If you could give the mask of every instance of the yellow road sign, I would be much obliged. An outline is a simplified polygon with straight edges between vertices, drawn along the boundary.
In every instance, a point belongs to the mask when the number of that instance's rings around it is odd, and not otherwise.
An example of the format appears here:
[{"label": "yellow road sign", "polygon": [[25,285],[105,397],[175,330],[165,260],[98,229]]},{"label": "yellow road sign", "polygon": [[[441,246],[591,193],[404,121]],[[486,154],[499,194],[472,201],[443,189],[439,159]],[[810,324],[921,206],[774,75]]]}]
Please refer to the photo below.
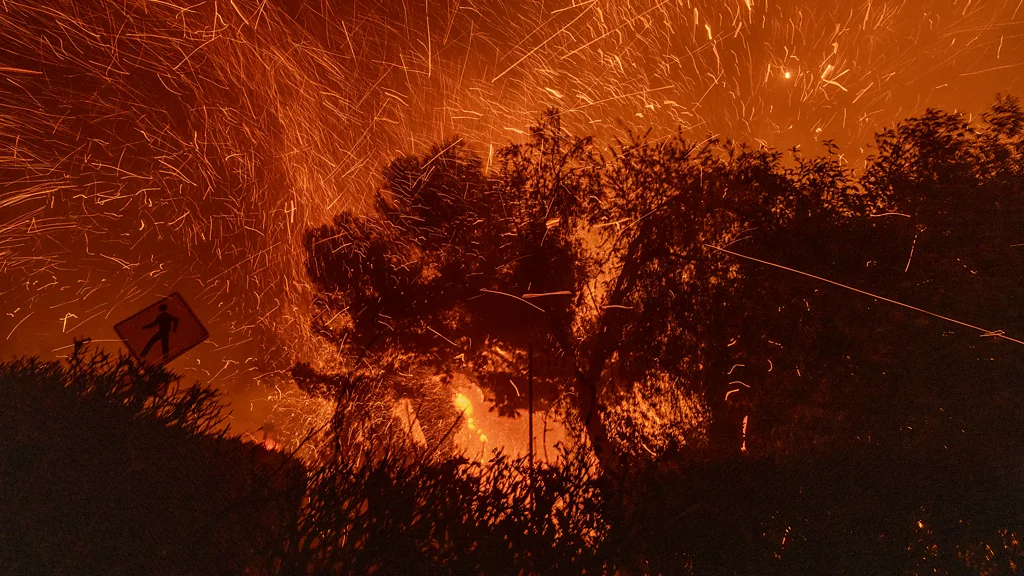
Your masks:
[{"label": "yellow road sign", "polygon": [[196,316],[178,293],[174,293],[115,325],[115,330],[132,354],[141,361],[156,364],[166,364],[202,342],[209,336],[208,332]]}]

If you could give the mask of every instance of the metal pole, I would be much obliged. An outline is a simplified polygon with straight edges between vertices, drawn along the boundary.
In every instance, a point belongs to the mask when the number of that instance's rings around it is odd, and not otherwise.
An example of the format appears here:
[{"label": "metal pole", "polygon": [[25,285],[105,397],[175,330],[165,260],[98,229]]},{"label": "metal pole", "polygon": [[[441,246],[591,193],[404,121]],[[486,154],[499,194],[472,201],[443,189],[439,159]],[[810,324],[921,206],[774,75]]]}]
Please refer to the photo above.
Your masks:
[{"label": "metal pole", "polygon": [[531,494],[532,496],[532,483],[534,464],[534,451],[533,420],[534,407],[533,398],[533,385],[532,368],[533,364],[532,341],[528,346],[528,400],[529,404],[528,411],[529,443],[528,453],[529,455],[529,466],[530,474]]},{"label": "metal pole", "polygon": [[534,520],[534,513],[536,505],[535,501],[534,484],[534,453],[533,422],[533,376],[532,372],[533,362],[532,341],[528,345],[528,411],[529,445],[529,474],[528,485],[530,505],[530,519],[531,525]]}]

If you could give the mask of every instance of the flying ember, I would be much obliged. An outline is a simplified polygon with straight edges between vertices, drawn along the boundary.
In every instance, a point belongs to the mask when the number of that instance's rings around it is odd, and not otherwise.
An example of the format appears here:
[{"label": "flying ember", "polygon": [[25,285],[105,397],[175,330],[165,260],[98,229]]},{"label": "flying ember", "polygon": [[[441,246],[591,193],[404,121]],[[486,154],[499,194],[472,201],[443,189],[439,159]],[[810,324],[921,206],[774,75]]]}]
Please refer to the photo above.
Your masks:
[{"label": "flying ember", "polygon": [[[75,335],[116,343],[111,321],[172,290],[187,294],[210,329],[210,340],[175,366],[187,375],[218,384],[242,400],[257,396],[299,358],[330,364],[334,353],[309,332],[316,312],[303,263],[304,232],[344,210],[364,211],[384,165],[399,153],[420,152],[431,142],[458,135],[490,161],[495,148],[523,138],[524,130],[545,107],[558,107],[567,131],[612,138],[626,129],[667,134],[677,126],[697,140],[718,134],[783,149],[829,138],[839,143],[853,166],[865,157],[864,145],[876,128],[929,106],[980,111],[996,91],[1018,88],[1021,52],[1014,2],[728,1],[599,0],[521,5],[515,2],[267,2],[133,3],[47,0],[3,3],[0,19],[5,35],[0,50],[0,286],[0,339],[4,353],[66,353]],[[770,81],[781,69],[785,84]],[[245,424],[260,425],[263,413]]]}]

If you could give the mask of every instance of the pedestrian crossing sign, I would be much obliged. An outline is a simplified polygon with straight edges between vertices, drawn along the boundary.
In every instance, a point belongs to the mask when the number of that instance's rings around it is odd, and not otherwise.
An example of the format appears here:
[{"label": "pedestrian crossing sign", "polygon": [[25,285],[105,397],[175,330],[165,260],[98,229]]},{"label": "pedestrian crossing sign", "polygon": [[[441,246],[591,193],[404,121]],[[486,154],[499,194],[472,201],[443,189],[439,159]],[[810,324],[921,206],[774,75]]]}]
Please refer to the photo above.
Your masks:
[{"label": "pedestrian crossing sign", "polygon": [[160,365],[166,364],[207,339],[209,334],[197,317],[178,293],[174,293],[115,325],[114,329],[132,354],[142,362]]}]

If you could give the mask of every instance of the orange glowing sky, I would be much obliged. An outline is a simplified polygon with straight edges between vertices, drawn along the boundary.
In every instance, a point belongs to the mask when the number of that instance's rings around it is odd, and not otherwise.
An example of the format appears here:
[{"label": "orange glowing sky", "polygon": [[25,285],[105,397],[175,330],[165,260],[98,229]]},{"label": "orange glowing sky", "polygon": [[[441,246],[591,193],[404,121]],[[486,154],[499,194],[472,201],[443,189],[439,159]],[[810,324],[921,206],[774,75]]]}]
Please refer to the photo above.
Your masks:
[{"label": "orange glowing sky", "polygon": [[5,1],[0,17],[0,223],[0,354],[62,355],[77,335],[116,345],[112,324],[173,290],[183,293],[211,330],[210,341],[172,366],[189,377],[213,382],[231,391],[239,419],[258,423],[275,374],[298,358],[321,358],[326,352],[308,333],[310,289],[303,275],[301,234],[339,210],[362,205],[382,165],[397,154],[421,151],[432,141],[459,133],[486,157],[495,147],[517,138],[543,108],[558,106],[571,130],[609,137],[629,128],[664,133],[679,125],[696,139],[715,134],[786,148],[832,138],[841,144],[856,167],[874,130],[932,106],[978,113],[999,91],[1020,93],[1024,18],[1017,0],[850,1],[680,0],[329,2],[268,1],[124,3],[98,0]]}]

